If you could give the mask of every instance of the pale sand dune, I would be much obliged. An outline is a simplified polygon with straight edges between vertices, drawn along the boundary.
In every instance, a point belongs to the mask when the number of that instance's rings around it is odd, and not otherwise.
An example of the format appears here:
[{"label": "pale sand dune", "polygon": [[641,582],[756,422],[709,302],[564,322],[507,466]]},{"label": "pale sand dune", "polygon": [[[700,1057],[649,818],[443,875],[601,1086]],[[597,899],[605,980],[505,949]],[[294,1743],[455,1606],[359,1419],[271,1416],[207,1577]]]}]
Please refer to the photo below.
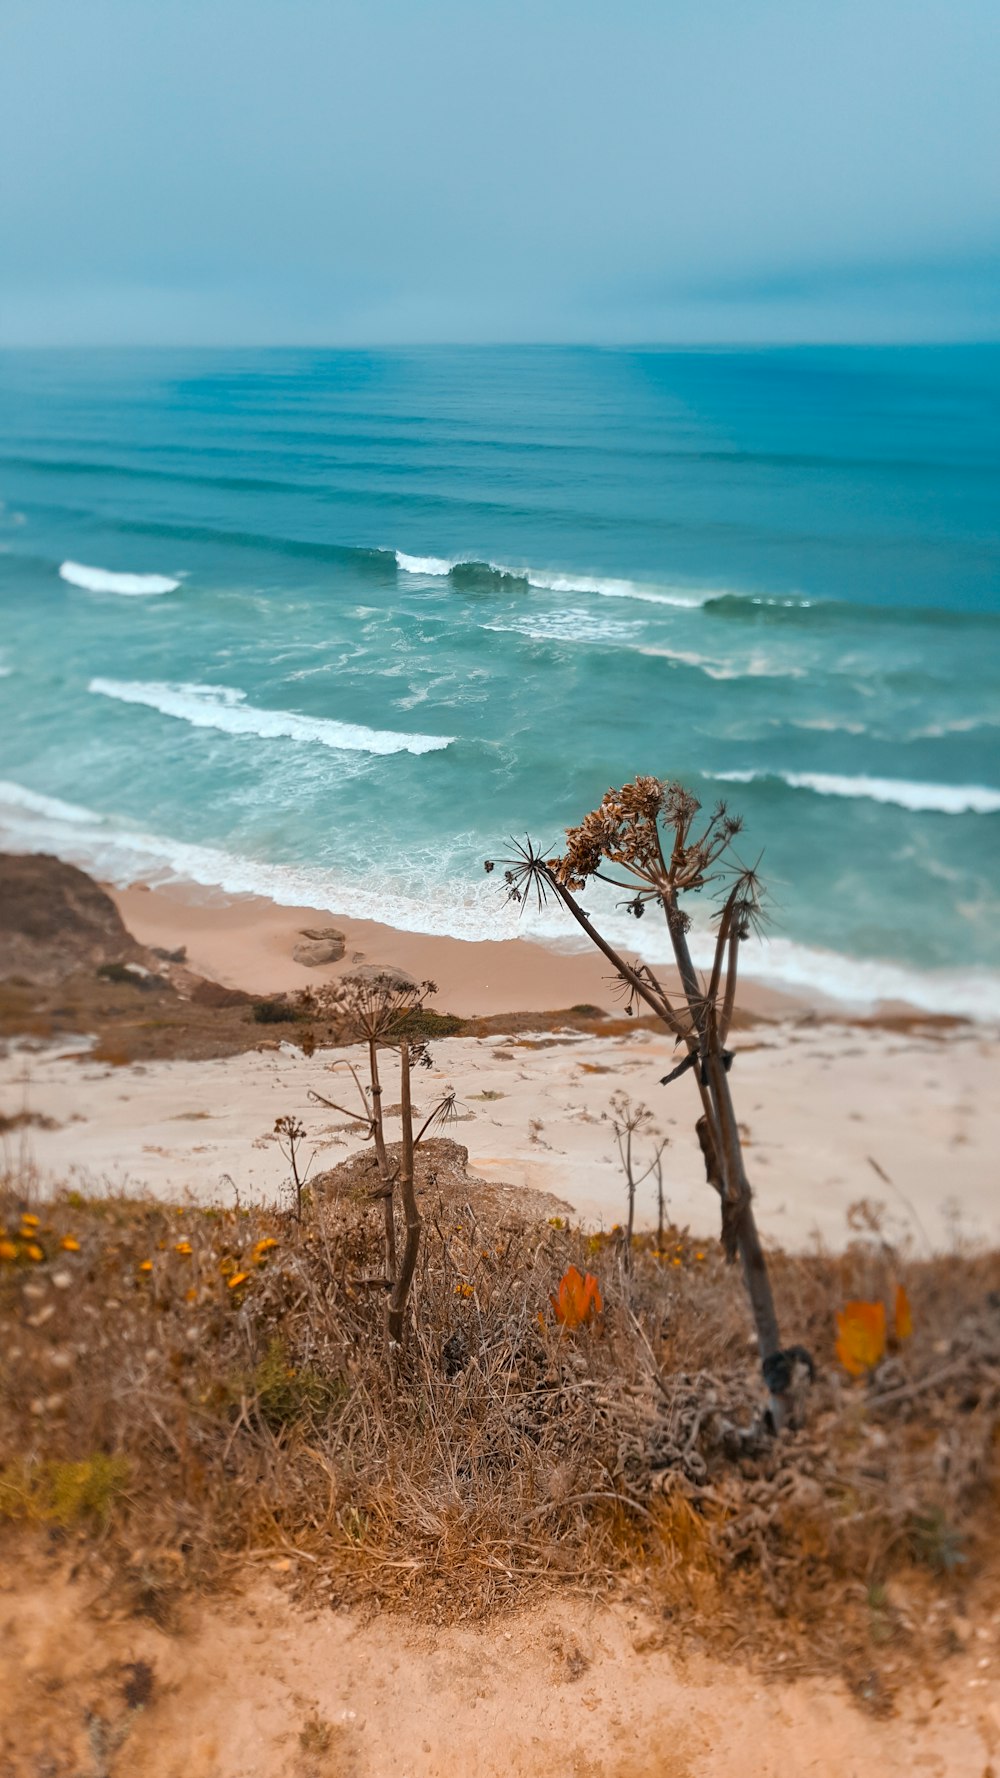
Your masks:
[{"label": "pale sand dune", "polygon": [[[941,1036],[815,1023],[786,1023],[739,1034],[732,1078],[737,1110],[748,1131],[747,1156],[764,1234],[790,1248],[804,1248],[818,1236],[835,1248],[848,1238],[847,1210],[860,1197],[885,1201],[894,1228],[941,1248],[961,1237],[993,1243],[1000,1239],[996,1157],[1000,1150],[1000,1102],[995,1090],[1000,1040],[971,1026]],[[8,1115],[23,1108],[57,1120],[58,1129],[27,1128],[6,1139],[7,1151],[29,1154],[46,1184],[69,1181],[206,1201],[277,1197],[287,1172],[271,1132],[276,1116],[295,1111],[308,1127],[317,1170],[336,1164],[360,1145],[342,1117],[310,1101],[310,1087],[351,1106],[353,1088],[342,1067],[339,1080],[329,1070],[353,1052],[323,1050],[308,1059],[290,1045],[218,1060],[111,1067],[50,1052],[15,1052],[0,1061],[0,1106]],[[706,1186],[692,1126],[698,1102],[690,1080],[659,1086],[673,1056],[668,1041],[640,1031],[624,1039],[546,1033],[534,1038],[458,1038],[432,1044],[433,1070],[416,1076],[417,1103],[428,1109],[446,1085],[458,1093],[460,1120],[441,1131],[468,1146],[472,1168],[486,1177],[553,1192],[589,1223],[610,1225],[624,1216],[623,1190],[606,1114],[611,1093],[619,1088],[652,1105],[670,1143],[664,1167],[669,1209],[676,1223],[709,1236],[717,1229],[716,1202]],[[639,1208],[639,1227],[655,1220],[653,1190],[646,1186]],[[892,1179],[891,1187],[878,1176],[869,1157]],[[396,1099],[389,1068],[386,1101]]]}]

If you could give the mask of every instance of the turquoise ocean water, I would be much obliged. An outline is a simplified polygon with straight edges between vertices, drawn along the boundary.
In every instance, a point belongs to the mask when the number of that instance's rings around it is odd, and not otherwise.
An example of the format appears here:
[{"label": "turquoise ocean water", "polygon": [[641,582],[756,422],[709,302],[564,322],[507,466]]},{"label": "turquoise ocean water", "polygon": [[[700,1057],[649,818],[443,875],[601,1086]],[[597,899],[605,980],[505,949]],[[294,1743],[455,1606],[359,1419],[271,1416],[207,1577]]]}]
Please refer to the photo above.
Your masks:
[{"label": "turquoise ocean water", "polygon": [[[513,831],[551,842],[606,789],[639,771],[684,778],[710,803],[723,794],[746,814],[745,857],[758,856],[771,887],[771,937],[748,966],[775,983],[810,984],[856,1003],[901,993],[927,1007],[1000,1012],[1000,348],[706,352],[488,349],[363,352],[0,354],[0,845],[52,849],[119,880],[185,878],[456,936],[501,936],[516,929],[480,865]],[[662,934],[608,906],[607,916],[634,949],[663,955]],[[569,936],[554,913],[521,925],[556,942]]]}]

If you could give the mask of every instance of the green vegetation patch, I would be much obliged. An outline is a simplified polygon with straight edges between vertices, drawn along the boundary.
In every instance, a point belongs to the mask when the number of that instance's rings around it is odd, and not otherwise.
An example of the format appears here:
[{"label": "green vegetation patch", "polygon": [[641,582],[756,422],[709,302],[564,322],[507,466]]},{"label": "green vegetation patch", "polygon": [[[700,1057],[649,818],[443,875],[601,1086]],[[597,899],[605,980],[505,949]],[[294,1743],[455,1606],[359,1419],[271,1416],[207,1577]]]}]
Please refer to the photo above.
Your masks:
[{"label": "green vegetation patch", "polygon": [[27,1522],[67,1528],[88,1520],[107,1521],[117,1498],[124,1492],[130,1478],[131,1466],[126,1456],[98,1453],[79,1461],[14,1462],[0,1468],[0,1520]]}]

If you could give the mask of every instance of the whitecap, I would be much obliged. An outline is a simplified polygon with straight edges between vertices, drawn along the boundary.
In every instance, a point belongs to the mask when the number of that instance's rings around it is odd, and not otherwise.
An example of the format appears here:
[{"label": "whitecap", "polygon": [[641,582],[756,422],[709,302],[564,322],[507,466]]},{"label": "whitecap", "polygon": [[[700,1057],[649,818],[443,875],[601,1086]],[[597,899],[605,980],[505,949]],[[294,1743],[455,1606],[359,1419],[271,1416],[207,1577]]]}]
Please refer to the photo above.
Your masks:
[{"label": "whitecap", "polygon": [[484,623],[480,627],[488,631],[521,634],[531,639],[594,645],[603,642],[629,642],[642,628],[641,623],[606,619],[582,609],[568,609],[547,614],[543,613],[502,621]]},{"label": "whitecap", "polygon": [[15,809],[53,821],[81,825],[90,824],[102,819],[90,810],[31,790],[12,781],[0,781],[0,805],[5,809]]},{"label": "whitecap", "polygon": [[1000,812],[1000,791],[988,787],[975,785],[953,785],[880,778],[863,775],[853,776],[785,771],[774,773],[761,770],[736,770],[705,775],[727,782],[749,782],[770,777],[778,778],[792,788],[810,790],[818,794],[865,799],[898,806],[914,812],[964,813],[989,814]]},{"label": "whitecap", "polygon": [[395,556],[397,568],[407,574],[434,577],[447,576],[457,564],[455,560],[427,556],[423,557],[409,555],[396,549]]},{"label": "whitecap", "polygon": [[789,664],[782,665],[765,656],[756,655],[741,663],[735,662],[728,663],[691,651],[673,650],[662,646],[646,645],[637,650],[642,654],[655,658],[662,658],[691,667],[718,681],[724,681],[748,678],[806,678],[806,669]]},{"label": "whitecap", "polygon": [[663,605],[695,609],[714,599],[725,595],[718,589],[691,589],[656,587],[623,579],[587,576],[563,573],[548,573],[530,568],[525,570],[505,569],[491,564],[497,571],[513,575],[519,573],[533,588],[560,593],[589,593],[604,597],[624,599]]},{"label": "whitecap", "polygon": [[247,705],[244,691],[224,686],[146,682],[124,682],[98,677],[89,681],[90,692],[128,704],[148,707],[198,728],[213,729],[235,736],[252,736],[264,739],[285,739],[322,745],[332,749],[358,751],[378,755],[401,753],[422,754],[447,748],[454,738],[371,729],[363,725]]},{"label": "whitecap", "polygon": [[433,577],[447,577],[455,568],[480,569],[507,580],[519,581],[536,590],[567,594],[588,594],[691,609],[696,609],[711,601],[729,596],[725,588],[689,588],[632,581],[624,578],[595,576],[564,571],[551,571],[470,557],[447,558],[411,555],[397,549],[394,553],[397,568],[408,574]]},{"label": "whitecap", "polygon": [[89,591],[109,593],[124,596],[152,596],[175,591],[180,584],[179,579],[156,575],[142,575],[114,572],[65,560],[59,568],[59,576],[70,584]]}]

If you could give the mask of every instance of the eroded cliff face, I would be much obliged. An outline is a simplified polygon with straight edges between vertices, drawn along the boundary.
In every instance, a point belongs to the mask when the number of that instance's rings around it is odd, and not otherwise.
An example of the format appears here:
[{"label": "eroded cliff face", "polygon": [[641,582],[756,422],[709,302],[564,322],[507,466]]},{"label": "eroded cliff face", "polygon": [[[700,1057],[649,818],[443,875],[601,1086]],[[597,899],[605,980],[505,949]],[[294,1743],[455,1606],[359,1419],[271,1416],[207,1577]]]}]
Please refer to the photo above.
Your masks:
[{"label": "eroded cliff face", "polygon": [[149,963],[147,952],[131,937],[111,897],[84,871],[53,856],[0,854],[0,978],[19,976],[38,982],[51,982],[74,970],[99,968],[103,964]]}]

